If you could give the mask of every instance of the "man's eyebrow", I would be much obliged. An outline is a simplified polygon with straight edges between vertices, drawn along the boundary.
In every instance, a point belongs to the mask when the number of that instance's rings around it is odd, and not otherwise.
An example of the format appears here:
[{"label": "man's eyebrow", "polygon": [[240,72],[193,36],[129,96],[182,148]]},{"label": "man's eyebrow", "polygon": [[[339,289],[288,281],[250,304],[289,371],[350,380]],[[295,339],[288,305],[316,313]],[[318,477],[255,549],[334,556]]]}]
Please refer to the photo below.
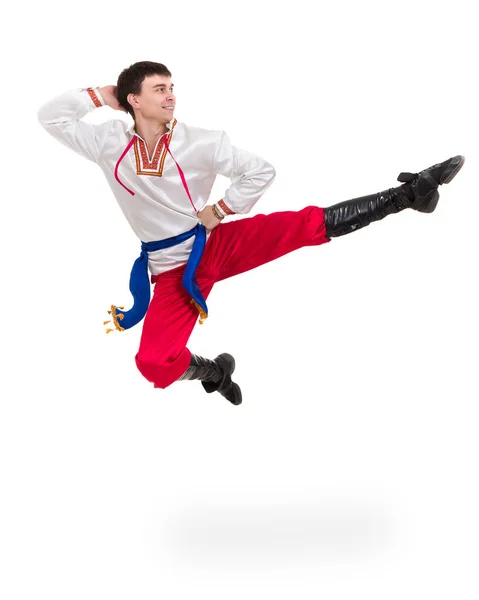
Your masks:
[{"label": "man's eyebrow", "polygon": [[[154,85],[152,89],[159,87],[166,87],[167,84],[158,84]],[[170,87],[174,88],[174,84],[170,84],[172,85]]]}]

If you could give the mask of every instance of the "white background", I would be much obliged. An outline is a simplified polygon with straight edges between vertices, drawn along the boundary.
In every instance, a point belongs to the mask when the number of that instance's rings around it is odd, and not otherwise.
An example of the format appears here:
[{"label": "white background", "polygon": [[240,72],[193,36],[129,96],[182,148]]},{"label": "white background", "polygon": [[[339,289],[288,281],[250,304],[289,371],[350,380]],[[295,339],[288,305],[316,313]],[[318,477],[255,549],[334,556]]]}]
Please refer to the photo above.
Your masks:
[{"label": "white background", "polygon": [[[477,315],[478,202],[477,29],[470,2],[372,2],[174,2],[170,3],[100,2],[73,5],[46,0],[33,6],[14,4],[2,18],[2,358],[0,434],[0,596],[6,600],[231,599],[477,599],[479,550]],[[234,143],[270,160],[278,177],[251,214],[330,204],[395,186],[399,171],[417,171],[456,154],[466,155],[465,167],[450,185],[442,187],[440,204],[432,216],[407,211],[319,248],[303,249],[266,266],[217,285],[209,299],[210,319],[193,333],[189,348],[211,358],[226,350],[237,358],[236,379],[243,389],[244,405],[235,408],[217,394],[206,395],[198,382],[183,382],[155,391],[133,364],[141,329],[105,336],[103,324],[109,304],[129,302],[128,277],[139,243],[125,221],[99,169],[48,137],[36,120],[38,107],[55,95],[72,88],[114,84],[121,69],[141,59],[162,62],[172,71],[177,94],[176,117],[192,125],[226,130]],[[228,181],[218,177],[211,200],[220,199]],[[118,116],[106,107],[96,112],[101,120]]]}]

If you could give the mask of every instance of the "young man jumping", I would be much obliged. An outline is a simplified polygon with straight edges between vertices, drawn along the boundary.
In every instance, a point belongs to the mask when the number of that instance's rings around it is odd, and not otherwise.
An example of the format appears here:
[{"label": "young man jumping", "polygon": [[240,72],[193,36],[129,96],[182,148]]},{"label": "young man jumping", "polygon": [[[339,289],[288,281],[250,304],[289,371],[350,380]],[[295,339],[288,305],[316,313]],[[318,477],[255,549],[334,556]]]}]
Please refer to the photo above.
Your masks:
[{"label": "young man jumping", "polygon": [[[433,212],[439,200],[438,186],[451,181],[464,164],[464,157],[456,156],[417,173],[401,173],[397,179],[403,185],[327,207],[308,206],[298,211],[283,211],[223,223],[230,214],[248,214],[274,180],[275,169],[265,160],[232,145],[226,133],[189,126],[174,118],[176,100],[170,71],[162,64],[146,61],[135,63],[121,72],[116,85],[72,90],[44,104],[38,114],[41,124],[52,136],[102,169],[121,209],[141,243],[141,252],[132,269],[129,285],[135,302],[130,310],[111,305],[111,325],[120,332],[144,320],[139,350],[135,358],[138,369],[155,387],[164,388],[179,380],[200,380],[208,394],[216,390],[236,406],[242,402],[241,389],[231,379],[236,363],[231,355],[224,353],[211,360],[192,354],[186,346],[198,317],[201,323],[208,315],[206,300],[215,283],[257,267],[302,247],[319,245],[408,208],[427,213]],[[113,119],[97,126],[80,120],[89,112],[104,105],[131,114],[134,124],[129,125],[120,119]],[[211,205],[207,204],[217,173],[232,181],[222,199]],[[151,302],[148,270],[155,285]]]}]

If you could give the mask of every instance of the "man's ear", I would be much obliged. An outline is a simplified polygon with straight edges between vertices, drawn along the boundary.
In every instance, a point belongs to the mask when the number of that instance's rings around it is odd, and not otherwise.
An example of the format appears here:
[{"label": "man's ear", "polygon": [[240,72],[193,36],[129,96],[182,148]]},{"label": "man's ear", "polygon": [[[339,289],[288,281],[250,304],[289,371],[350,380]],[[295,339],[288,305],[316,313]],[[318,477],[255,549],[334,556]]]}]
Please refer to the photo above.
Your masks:
[{"label": "man's ear", "polygon": [[132,107],[137,108],[139,107],[139,103],[135,95],[136,94],[131,93],[129,95],[128,93],[127,100],[128,102]]}]

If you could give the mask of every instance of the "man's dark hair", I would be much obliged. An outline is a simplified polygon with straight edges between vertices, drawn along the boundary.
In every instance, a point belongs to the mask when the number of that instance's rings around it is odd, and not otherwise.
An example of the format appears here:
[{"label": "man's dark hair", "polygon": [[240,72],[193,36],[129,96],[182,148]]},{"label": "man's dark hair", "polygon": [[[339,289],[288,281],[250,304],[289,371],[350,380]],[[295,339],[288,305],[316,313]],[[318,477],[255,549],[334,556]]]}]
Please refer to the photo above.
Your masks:
[{"label": "man's dark hair", "polygon": [[134,118],[134,112],[132,107],[128,102],[127,97],[129,93],[138,94],[141,92],[141,85],[145,78],[154,75],[161,75],[171,77],[171,73],[164,64],[148,61],[141,61],[133,64],[123,70],[120,74],[117,81],[117,95],[120,105],[127,110],[130,115]]}]

